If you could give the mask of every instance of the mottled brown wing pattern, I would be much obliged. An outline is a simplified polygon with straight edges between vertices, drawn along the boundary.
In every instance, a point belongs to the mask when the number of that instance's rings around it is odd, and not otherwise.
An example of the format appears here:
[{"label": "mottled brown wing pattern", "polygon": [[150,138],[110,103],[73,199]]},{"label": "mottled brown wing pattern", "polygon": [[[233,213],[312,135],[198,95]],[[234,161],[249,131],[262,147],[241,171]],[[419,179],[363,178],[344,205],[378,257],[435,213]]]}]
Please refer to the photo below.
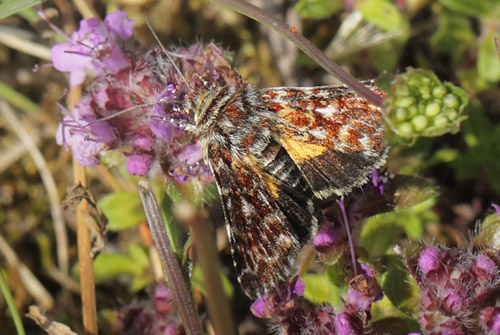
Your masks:
[{"label": "mottled brown wing pattern", "polygon": [[[212,144],[208,147],[209,162],[216,179],[221,197],[225,217],[229,227],[228,231],[233,259],[240,284],[249,297],[258,297],[271,291],[279,284],[285,281],[292,275],[298,253],[316,230],[318,219],[321,215],[312,200],[312,192],[288,154],[275,142],[267,146],[261,154],[263,161],[250,158],[242,160],[235,159],[226,148]],[[264,161],[268,162],[263,166],[257,166]]]},{"label": "mottled brown wing pattern", "polygon": [[[385,164],[387,149],[384,142],[384,132],[382,124],[382,112],[377,106],[360,97],[345,86],[323,86],[321,87],[291,88],[271,88],[258,91],[261,103],[277,114],[279,122],[278,129],[279,141],[302,172],[317,198],[323,199],[333,195],[344,195],[353,188],[363,184],[372,170]],[[370,82],[364,83],[379,94],[384,94]]]},{"label": "mottled brown wing pattern", "polygon": [[380,110],[345,87],[275,88],[255,91],[249,85],[220,87],[214,86],[197,94],[190,102],[190,108],[195,117],[197,142],[216,179],[225,215],[234,263],[242,287],[246,294],[254,298],[270,292],[279,284],[287,280],[292,274],[298,252],[316,231],[322,216],[316,203],[316,198],[323,199],[333,194],[342,195],[362,183],[373,169],[384,163],[386,152],[384,144]]}]

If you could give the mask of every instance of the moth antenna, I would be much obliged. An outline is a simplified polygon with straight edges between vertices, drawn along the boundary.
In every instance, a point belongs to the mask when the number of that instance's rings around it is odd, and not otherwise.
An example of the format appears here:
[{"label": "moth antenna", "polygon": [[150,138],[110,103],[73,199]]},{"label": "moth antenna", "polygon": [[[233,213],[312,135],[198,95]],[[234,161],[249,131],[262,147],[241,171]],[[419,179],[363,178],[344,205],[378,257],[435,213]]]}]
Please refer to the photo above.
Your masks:
[{"label": "moth antenna", "polygon": [[124,109],[112,114],[95,120],[85,125],[85,127],[88,127],[94,124],[104,121],[106,121],[139,108],[150,107],[160,104],[169,104],[177,103],[179,104],[183,102],[179,101],[171,100],[168,101],[160,99],[158,101],[154,102],[141,104],[137,105]]},{"label": "moth antenna", "polygon": [[182,128],[187,131],[192,132],[195,130],[195,126],[194,125],[187,122],[185,122],[181,120],[167,117],[156,115],[152,115],[151,118],[158,119],[167,122],[172,123]]},{"label": "moth antenna", "polygon": [[153,36],[157,42],[161,49],[170,61],[172,64],[174,68],[186,85],[192,90],[193,90],[193,88],[189,83],[180,70],[175,62],[158,37],[150,23],[149,20],[146,20],[146,23]]}]

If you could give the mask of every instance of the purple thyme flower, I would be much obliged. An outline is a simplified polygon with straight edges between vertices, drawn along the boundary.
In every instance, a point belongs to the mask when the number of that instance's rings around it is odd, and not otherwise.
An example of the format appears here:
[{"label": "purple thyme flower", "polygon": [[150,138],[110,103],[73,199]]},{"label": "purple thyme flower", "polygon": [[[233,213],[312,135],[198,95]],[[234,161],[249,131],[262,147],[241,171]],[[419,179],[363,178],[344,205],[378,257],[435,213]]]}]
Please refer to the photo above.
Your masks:
[{"label": "purple thyme flower", "polygon": [[[206,46],[199,44],[186,48],[165,51],[157,48],[145,53],[134,49],[122,51],[116,43],[118,39],[126,39],[131,36],[133,25],[124,12],[116,12],[108,15],[102,25],[96,19],[82,20],[80,29],[72,35],[68,42],[53,46],[53,56],[55,67],[60,70],[72,72],[72,83],[81,81],[86,69],[90,69],[96,75],[87,87],[81,104],[63,118],[57,136],[58,143],[71,146],[76,158],[82,165],[93,166],[99,164],[98,155],[104,150],[122,150],[127,159],[126,166],[129,174],[144,175],[155,166],[181,183],[196,178],[204,183],[213,181],[213,176],[202,158],[201,152],[192,133],[185,126],[193,124],[193,115],[188,114],[185,104],[196,90],[216,82],[222,85],[241,83],[241,79],[223,56],[223,52],[212,43]],[[164,52],[170,53],[174,59],[176,67]],[[182,68],[182,75],[176,70]]]},{"label": "purple thyme flower", "polygon": [[148,299],[141,301],[137,301],[129,305],[124,307],[121,315],[122,327],[118,334],[125,335],[147,335],[151,334],[174,335],[184,335],[185,331],[177,314],[177,309],[173,300],[172,293],[165,283],[157,283],[152,285],[147,289],[148,295]]},{"label": "purple thyme flower", "polygon": [[329,225],[324,227],[318,231],[318,233],[314,236],[313,241],[314,246],[318,248],[323,248],[328,247],[337,243],[339,239],[339,234],[343,239],[344,235],[340,230],[340,228],[333,225]]},{"label": "purple thyme flower", "polygon": [[382,298],[382,292],[376,280],[376,272],[370,267],[360,263],[359,268],[360,275],[351,280],[347,294],[347,298],[344,302],[344,310],[336,313],[329,304],[314,304],[302,297],[305,288],[303,282],[297,276],[288,284],[283,285],[270,295],[265,295],[255,301],[251,308],[252,313],[257,317],[271,319],[273,324],[283,334],[292,335],[307,334],[332,335],[364,334],[371,316],[370,311],[372,303]]},{"label": "purple thyme flower", "polygon": [[98,18],[85,19],[80,22],[80,28],[69,37],[67,42],[54,45],[51,50],[52,60],[55,68],[62,72],[70,72],[70,83],[72,87],[79,85],[85,80],[86,74],[86,70],[91,70],[95,75],[107,73],[115,73],[129,65],[129,61],[124,55],[117,43],[117,38],[125,40],[131,37],[134,23],[128,18],[126,13],[121,11],[117,11],[109,14],[105,19],[103,25]]},{"label": "purple thyme flower", "polygon": [[[495,301],[495,297],[500,289],[500,264],[499,253],[495,250],[485,249],[475,253],[470,250],[464,250],[457,248],[425,247],[418,258],[418,267],[413,273],[421,291],[420,313],[418,319],[422,329],[429,333],[450,334],[497,334],[492,331],[495,319],[493,310],[498,307],[490,305]],[[484,331],[489,328],[488,332]]]},{"label": "purple thyme flower", "polygon": [[426,247],[419,256],[418,263],[420,269],[424,275],[427,275],[429,272],[437,270],[439,268],[441,255],[438,249],[434,247]]}]

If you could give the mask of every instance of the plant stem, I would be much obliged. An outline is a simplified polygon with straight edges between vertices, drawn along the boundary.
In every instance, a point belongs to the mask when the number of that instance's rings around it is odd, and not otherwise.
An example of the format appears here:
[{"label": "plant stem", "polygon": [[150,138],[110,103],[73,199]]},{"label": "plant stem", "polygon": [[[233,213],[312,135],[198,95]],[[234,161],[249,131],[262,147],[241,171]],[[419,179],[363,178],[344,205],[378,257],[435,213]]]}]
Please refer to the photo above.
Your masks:
[{"label": "plant stem", "polygon": [[231,335],[235,333],[235,328],[232,319],[231,310],[224,291],[221,279],[219,257],[215,241],[212,232],[197,210],[190,204],[185,201],[176,205],[175,209],[176,217],[185,225],[191,228],[196,256],[197,261],[201,267],[209,315],[217,335]]},{"label": "plant stem", "polygon": [[175,301],[183,324],[187,335],[202,335],[203,333],[200,320],[196,312],[192,302],[190,292],[187,287],[180,267],[165,230],[158,203],[149,183],[142,179],[139,183],[139,191],[150,229],[163,266],[163,270],[169,287],[172,292]]},{"label": "plant stem", "polygon": [[[80,270],[80,282],[82,309],[83,324],[86,335],[98,335],[97,313],[95,289],[95,283],[93,269],[93,259],[91,250],[92,246],[90,235],[90,231],[86,223],[86,217],[88,214],[88,201],[83,199],[76,208],[77,228],[77,241],[78,255]],[[75,185],[80,184],[84,187],[88,185],[85,167],[78,163],[73,155],[73,175]],[[71,110],[81,98],[81,89],[77,88],[72,88],[69,95],[69,106]]]},{"label": "plant stem", "polygon": [[301,50],[315,61],[327,71],[364,98],[378,106],[382,106],[382,97],[373,92],[331,60],[320,50],[306,38],[294,28],[289,26],[284,22],[267,12],[246,2],[238,0],[211,0],[251,18],[269,27],[297,45]]}]

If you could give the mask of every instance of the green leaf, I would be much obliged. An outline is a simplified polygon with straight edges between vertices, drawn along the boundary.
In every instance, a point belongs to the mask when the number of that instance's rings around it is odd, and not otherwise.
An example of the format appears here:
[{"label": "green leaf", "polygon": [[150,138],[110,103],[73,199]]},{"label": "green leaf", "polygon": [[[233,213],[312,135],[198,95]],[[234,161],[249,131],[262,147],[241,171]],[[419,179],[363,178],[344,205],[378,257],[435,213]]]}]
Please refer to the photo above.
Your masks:
[{"label": "green leaf", "polygon": [[123,254],[100,252],[94,261],[94,275],[96,283],[97,284],[108,282],[115,279],[117,276],[125,274],[131,275],[135,275],[139,274],[142,270],[133,259]]},{"label": "green leaf", "polygon": [[401,311],[406,314],[417,316],[419,311],[418,307],[420,300],[420,291],[418,286],[414,279],[406,270],[406,268],[400,257],[395,255],[391,255],[384,258],[386,266],[388,270],[379,276],[378,281],[384,292],[384,294],[392,303],[396,307]]},{"label": "green leaf", "polygon": [[145,219],[145,217],[141,201],[138,194],[133,192],[115,192],[102,197],[98,202],[99,206],[107,218],[108,220],[108,229],[111,231],[119,231],[133,227],[143,220]]},{"label": "green leaf", "polygon": [[361,246],[368,250],[370,257],[378,257],[384,255],[393,245],[399,232],[403,228],[409,237],[417,241],[423,235],[423,222],[432,221],[436,220],[434,212],[428,210],[436,203],[436,198],[431,197],[410,208],[393,212],[385,213],[374,216],[368,219],[361,233]]},{"label": "green leaf", "polygon": [[0,20],[24,10],[32,7],[43,2],[42,0],[12,0],[4,2],[0,5]]},{"label": "green leaf", "polygon": [[361,234],[361,246],[367,250],[369,249],[370,257],[377,257],[385,254],[388,249],[392,247],[399,231],[399,228],[395,221],[395,214],[391,212],[391,213],[380,214],[370,218],[366,222]]},{"label": "green leaf", "polygon": [[436,51],[444,53],[449,53],[455,61],[455,64],[459,63],[463,58],[466,49],[473,45],[476,38],[472,28],[471,22],[469,18],[459,14],[445,10],[440,13],[437,18],[438,28],[432,36],[430,42],[432,46]]},{"label": "green leaf", "polygon": [[[391,182],[390,188],[395,188],[394,195],[395,193],[394,210],[399,210],[408,209],[423,202],[436,197],[438,194],[434,185],[430,180],[423,178],[413,176],[397,175]],[[425,205],[423,206],[426,208],[429,206]]]},{"label": "green leaf", "polygon": [[500,79],[500,59],[499,54],[494,42],[494,37],[495,33],[491,31],[483,40],[479,48],[478,53],[477,64],[479,76],[490,82],[498,82]]},{"label": "green leaf", "polygon": [[439,3],[448,8],[463,14],[471,16],[486,16],[491,14],[494,9],[495,3],[499,3],[495,0],[438,0]]},{"label": "green leaf", "polygon": [[301,17],[311,19],[322,19],[328,17],[332,15],[338,11],[343,7],[343,1],[337,0],[301,0],[294,6],[295,10]]},{"label": "green leaf", "polygon": [[500,216],[496,213],[491,214],[485,218],[480,227],[480,231],[474,239],[474,245],[483,248],[485,247],[500,250]]},{"label": "green leaf", "polygon": [[377,27],[385,31],[399,32],[402,36],[407,36],[409,31],[409,24],[407,18],[401,14],[395,5],[390,0],[361,0],[356,2],[356,9],[362,13],[365,20],[373,24]]},{"label": "green leaf", "polygon": [[344,290],[332,284],[326,275],[312,274],[307,274],[301,277],[305,283],[305,290],[304,297],[311,301],[311,302],[319,304],[324,303],[329,303],[333,306],[341,306],[341,301],[340,297]]}]

